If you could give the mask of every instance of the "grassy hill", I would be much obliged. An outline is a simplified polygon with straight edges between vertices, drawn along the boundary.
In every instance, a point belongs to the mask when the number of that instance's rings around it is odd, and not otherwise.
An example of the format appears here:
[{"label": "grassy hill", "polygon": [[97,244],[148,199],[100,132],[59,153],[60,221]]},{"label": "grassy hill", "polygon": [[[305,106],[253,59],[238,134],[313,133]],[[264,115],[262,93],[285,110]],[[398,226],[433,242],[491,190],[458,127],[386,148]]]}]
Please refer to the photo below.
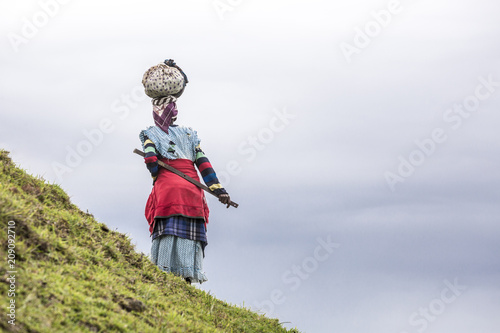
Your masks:
[{"label": "grassy hill", "polygon": [[[228,304],[215,298],[207,293],[185,283],[182,279],[161,271],[143,255],[136,252],[128,237],[110,229],[71,203],[66,193],[59,187],[32,176],[14,165],[6,151],[0,149],[0,252],[2,260],[0,267],[0,330],[11,332],[299,332],[295,330],[289,331],[282,327],[276,319],[270,319],[244,308]],[[15,261],[8,261],[9,247],[11,256],[15,251]],[[15,326],[10,324],[14,310],[11,304],[15,307]]]}]

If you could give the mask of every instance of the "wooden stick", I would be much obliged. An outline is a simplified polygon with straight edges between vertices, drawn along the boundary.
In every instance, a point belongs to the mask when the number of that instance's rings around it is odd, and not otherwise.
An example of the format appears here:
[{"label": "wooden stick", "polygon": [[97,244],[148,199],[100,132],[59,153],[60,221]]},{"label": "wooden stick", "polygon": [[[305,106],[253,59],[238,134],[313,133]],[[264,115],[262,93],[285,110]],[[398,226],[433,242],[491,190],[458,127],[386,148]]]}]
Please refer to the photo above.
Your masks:
[{"label": "wooden stick", "polygon": [[[212,191],[205,185],[192,178],[178,170],[170,166],[159,160],[158,159],[158,164],[164,168],[172,172],[185,179],[191,183],[202,189],[216,197],[219,198],[219,196]],[[135,148],[133,152],[143,157],[145,157],[145,153]],[[232,201],[231,201],[227,204],[236,208],[240,205]]]}]

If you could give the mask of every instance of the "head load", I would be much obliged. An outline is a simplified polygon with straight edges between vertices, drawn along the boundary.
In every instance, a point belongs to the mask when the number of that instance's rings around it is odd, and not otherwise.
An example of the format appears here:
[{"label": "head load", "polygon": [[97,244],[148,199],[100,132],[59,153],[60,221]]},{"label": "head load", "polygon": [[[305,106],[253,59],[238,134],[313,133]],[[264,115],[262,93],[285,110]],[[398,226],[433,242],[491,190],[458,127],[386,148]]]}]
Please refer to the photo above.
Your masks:
[{"label": "head load", "polygon": [[173,59],[168,59],[163,63],[149,68],[144,75],[142,81],[143,87],[144,85],[146,95],[154,99],[170,96],[179,97],[181,96],[188,81],[187,77],[179,66],[178,68]]}]

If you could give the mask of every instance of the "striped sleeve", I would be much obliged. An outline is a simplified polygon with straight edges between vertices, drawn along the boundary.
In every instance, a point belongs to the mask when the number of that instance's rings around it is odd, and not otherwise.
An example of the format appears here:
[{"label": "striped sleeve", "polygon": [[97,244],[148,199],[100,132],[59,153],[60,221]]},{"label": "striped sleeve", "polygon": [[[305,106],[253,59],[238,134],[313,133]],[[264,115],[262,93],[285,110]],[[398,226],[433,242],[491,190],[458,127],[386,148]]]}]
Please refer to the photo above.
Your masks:
[{"label": "striped sleeve", "polygon": [[154,144],[150,139],[146,137],[143,145],[145,156],[145,162],[147,167],[150,172],[153,179],[155,181],[158,175],[158,153]]},{"label": "striped sleeve", "polygon": [[226,190],[222,187],[210,162],[201,149],[199,145],[196,148],[196,156],[195,163],[205,183],[209,188],[213,192],[218,195],[223,194],[227,194]]}]

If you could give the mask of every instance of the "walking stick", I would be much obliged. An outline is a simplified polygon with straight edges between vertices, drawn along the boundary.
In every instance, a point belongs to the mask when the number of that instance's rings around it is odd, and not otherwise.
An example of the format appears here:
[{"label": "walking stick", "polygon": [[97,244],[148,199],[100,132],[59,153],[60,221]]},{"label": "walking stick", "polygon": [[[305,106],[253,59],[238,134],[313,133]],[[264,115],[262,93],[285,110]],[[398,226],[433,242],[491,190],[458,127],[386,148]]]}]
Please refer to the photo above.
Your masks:
[{"label": "walking stick", "polygon": [[[214,196],[218,198],[220,197],[212,191],[205,185],[192,178],[178,170],[170,166],[159,160],[158,159],[158,164],[162,167],[172,172],[185,179],[191,183],[204,190]],[[143,157],[145,157],[145,153],[135,148],[133,152]],[[240,205],[232,201],[231,201],[227,204],[236,208]]]}]

